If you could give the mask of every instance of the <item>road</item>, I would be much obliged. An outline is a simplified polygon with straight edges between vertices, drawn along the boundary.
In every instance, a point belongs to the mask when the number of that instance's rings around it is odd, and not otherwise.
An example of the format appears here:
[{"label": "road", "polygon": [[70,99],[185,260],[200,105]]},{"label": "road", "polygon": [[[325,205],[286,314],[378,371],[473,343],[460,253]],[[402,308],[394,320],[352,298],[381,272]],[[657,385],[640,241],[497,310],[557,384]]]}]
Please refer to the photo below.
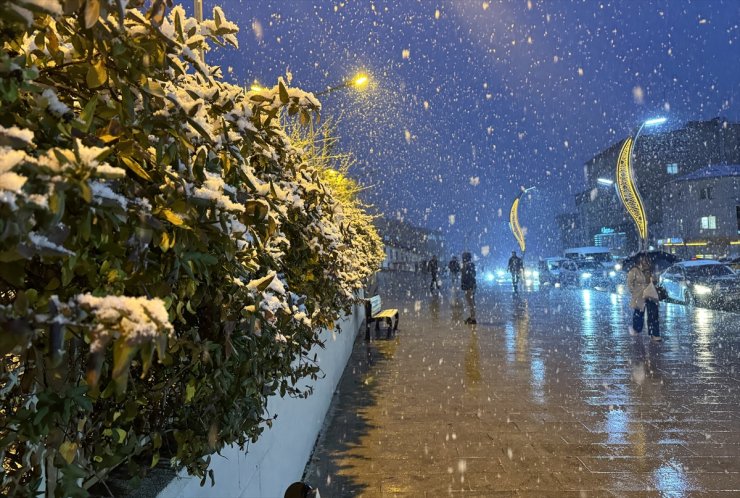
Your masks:
[{"label": "road", "polygon": [[511,496],[683,496],[692,494],[739,496],[740,485],[740,314],[661,303],[661,324],[665,342],[657,344],[644,337],[629,337],[628,297],[597,290],[537,288],[514,296],[506,286],[479,284],[477,326],[464,325],[463,295],[446,285],[439,294],[429,292],[421,277],[406,273],[384,273],[380,281],[384,307],[398,307],[402,315],[396,337],[365,342],[361,333],[334,400],[327,423],[306,471],[306,480],[319,488],[323,497],[430,496]]}]

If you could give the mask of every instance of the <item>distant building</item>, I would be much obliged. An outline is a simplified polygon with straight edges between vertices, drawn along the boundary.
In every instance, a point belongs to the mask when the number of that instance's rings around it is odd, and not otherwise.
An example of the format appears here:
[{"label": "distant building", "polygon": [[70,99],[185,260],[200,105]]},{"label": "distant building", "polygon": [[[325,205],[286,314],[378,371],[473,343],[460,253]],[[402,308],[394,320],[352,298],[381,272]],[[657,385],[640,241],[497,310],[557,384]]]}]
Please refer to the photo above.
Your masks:
[{"label": "distant building", "polygon": [[444,249],[444,241],[441,232],[414,226],[402,221],[381,218],[376,221],[376,226],[385,246],[386,257],[382,265],[384,269],[411,271],[420,270],[423,263],[429,260],[435,254],[441,262]]},{"label": "distant building", "polygon": [[658,246],[681,257],[686,258],[701,256],[713,258],[740,253],[740,164],[732,165],[713,165],[675,179],[664,186],[662,190],[664,218],[663,237],[657,241]]},{"label": "distant building", "polygon": [[583,239],[581,227],[581,222],[577,213],[567,213],[556,216],[556,220],[560,233],[560,242],[562,250],[572,247],[576,247],[586,245],[587,241]]},{"label": "distant building", "polygon": [[[633,164],[637,184],[643,200],[649,228],[649,243],[657,247],[657,241],[675,236],[675,225],[671,224],[671,231],[666,228],[677,215],[680,219],[684,213],[675,204],[667,210],[664,187],[678,178],[684,177],[710,166],[740,164],[740,123],[731,123],[718,117],[712,120],[688,122],[682,128],[663,132],[643,130],[636,143],[633,153]],[[588,188],[575,196],[577,227],[581,243],[588,245],[601,245],[610,247],[614,254],[625,255],[637,250],[638,242],[634,225],[620,202],[614,182],[617,159],[625,138],[600,152],[584,164]],[[728,206],[736,206],[736,196],[722,188],[722,198],[717,197],[716,202]]]}]

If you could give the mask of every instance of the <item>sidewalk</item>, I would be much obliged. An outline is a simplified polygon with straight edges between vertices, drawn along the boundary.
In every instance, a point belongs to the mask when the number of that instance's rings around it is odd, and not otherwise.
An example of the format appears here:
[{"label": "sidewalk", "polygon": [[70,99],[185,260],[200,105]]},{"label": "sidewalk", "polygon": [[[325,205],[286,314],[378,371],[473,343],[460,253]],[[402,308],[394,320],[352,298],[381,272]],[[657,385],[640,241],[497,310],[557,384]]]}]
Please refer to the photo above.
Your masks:
[{"label": "sidewalk", "polygon": [[444,289],[437,297],[429,294],[426,283],[411,274],[383,274],[381,290],[385,306],[401,309],[399,331],[392,340],[378,339],[366,345],[361,333],[334,400],[329,421],[306,471],[306,480],[320,489],[322,497],[383,496],[500,495],[551,496],[681,496],[700,491],[729,496],[740,494],[740,428],[739,387],[740,315],[703,309],[689,310],[677,305],[660,305],[666,343],[653,345],[646,337],[632,338],[627,333],[626,297],[604,292],[572,289],[543,289],[514,297],[505,286],[478,289],[478,326],[464,326],[463,294]]}]

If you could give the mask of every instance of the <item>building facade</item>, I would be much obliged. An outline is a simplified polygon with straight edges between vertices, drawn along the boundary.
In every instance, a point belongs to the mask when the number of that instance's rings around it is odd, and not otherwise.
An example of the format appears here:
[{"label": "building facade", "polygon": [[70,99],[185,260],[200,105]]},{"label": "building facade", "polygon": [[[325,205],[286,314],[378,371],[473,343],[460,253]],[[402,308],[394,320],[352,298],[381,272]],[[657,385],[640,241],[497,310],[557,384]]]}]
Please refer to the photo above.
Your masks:
[{"label": "building facade", "polygon": [[657,241],[658,246],[683,258],[701,257],[714,258],[725,256],[736,256],[740,251],[740,164],[710,166],[671,181],[663,187],[662,194],[664,201],[664,237]]},{"label": "building facade", "polygon": [[[680,205],[670,205],[666,200],[666,186],[675,185],[669,189],[677,188],[675,180],[687,177],[708,167],[740,164],[740,124],[718,118],[707,121],[695,121],[686,123],[683,127],[667,131],[644,129],[634,146],[632,161],[636,182],[642,198],[648,223],[648,241],[651,246],[658,247],[658,241],[676,237],[675,217],[686,219]],[[628,255],[638,248],[638,239],[634,225],[620,201],[615,184],[617,158],[626,138],[605,149],[586,162],[584,166],[587,188],[575,196],[577,225],[581,242],[585,245],[601,245],[610,247],[615,255]],[[714,202],[735,209],[736,198],[732,191],[724,189],[714,190]]]},{"label": "building facade", "polygon": [[441,232],[414,226],[402,221],[381,218],[376,221],[376,226],[385,246],[386,256],[381,268],[389,270],[412,271],[421,270],[422,265],[434,255],[439,258],[444,252],[444,241]]}]

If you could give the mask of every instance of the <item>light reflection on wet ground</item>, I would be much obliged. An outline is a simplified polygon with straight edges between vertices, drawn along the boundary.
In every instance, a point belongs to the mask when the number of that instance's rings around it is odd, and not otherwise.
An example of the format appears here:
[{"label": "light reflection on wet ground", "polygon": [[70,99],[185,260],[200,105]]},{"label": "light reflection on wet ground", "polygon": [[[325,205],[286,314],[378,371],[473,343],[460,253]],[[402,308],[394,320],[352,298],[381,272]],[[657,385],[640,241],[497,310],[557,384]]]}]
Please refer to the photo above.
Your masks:
[{"label": "light reflection on wet ground", "polygon": [[333,417],[307,470],[307,480],[320,487],[322,496],[436,496],[446,494],[487,497],[492,493],[546,495],[572,493],[590,496],[634,494],[680,496],[701,492],[732,495],[740,494],[740,419],[738,369],[740,362],[740,314],[661,303],[661,325],[666,342],[654,345],[647,337],[629,337],[627,330],[630,318],[625,295],[593,290],[544,288],[514,296],[504,287],[480,287],[478,297],[478,326],[467,326],[460,322],[467,316],[462,295],[447,289],[432,297],[420,279],[408,275],[384,275],[383,304],[400,308],[402,315],[398,335],[390,340],[358,341],[332,410]]}]

